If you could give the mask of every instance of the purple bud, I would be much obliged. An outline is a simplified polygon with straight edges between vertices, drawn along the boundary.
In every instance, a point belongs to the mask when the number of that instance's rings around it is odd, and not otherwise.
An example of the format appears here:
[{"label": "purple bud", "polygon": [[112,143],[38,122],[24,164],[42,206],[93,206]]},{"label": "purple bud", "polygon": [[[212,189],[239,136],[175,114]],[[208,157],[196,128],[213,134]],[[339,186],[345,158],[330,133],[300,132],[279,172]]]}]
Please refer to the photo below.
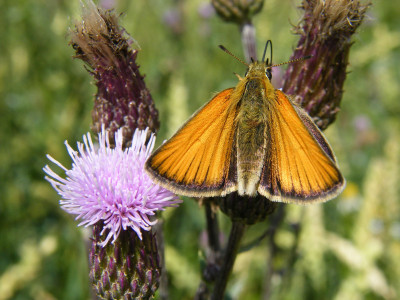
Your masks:
[{"label": "purple bud", "polygon": [[132,45],[137,45],[133,40],[118,23],[118,17],[110,10],[105,10],[97,7],[89,1],[83,5],[82,21],[75,24],[75,28],[71,32],[71,43],[76,52],[75,57],[83,60],[90,67],[90,74],[94,76],[98,90],[95,99],[92,114],[93,124],[92,128],[95,133],[100,133],[104,125],[108,131],[112,145],[115,132],[123,127],[124,147],[128,146],[136,129],[143,130],[148,127],[152,133],[159,129],[158,112],[154,105],[153,100],[136,63],[138,50],[132,48]]},{"label": "purple bud", "polygon": [[295,29],[300,36],[296,49],[291,58],[296,59],[311,55],[312,57],[302,62],[290,64],[284,77],[283,92],[294,96],[294,100],[304,108],[320,128],[324,129],[335,120],[343,93],[343,85],[346,78],[349,52],[352,44],[351,37],[363,20],[368,5],[363,4],[358,0],[351,1],[343,0],[328,0],[324,1],[304,0],[302,4],[304,16],[300,24]]}]

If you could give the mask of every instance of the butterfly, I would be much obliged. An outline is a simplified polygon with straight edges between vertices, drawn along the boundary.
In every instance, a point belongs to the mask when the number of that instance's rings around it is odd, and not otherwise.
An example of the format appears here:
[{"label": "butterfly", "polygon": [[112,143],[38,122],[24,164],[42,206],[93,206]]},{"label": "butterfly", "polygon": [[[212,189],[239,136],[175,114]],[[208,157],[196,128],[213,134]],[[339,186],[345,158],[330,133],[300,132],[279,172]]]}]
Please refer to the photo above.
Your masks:
[{"label": "butterfly", "polygon": [[220,197],[236,192],[241,196],[255,197],[259,194],[272,201],[302,204],[327,201],[337,196],[345,188],[345,181],[338,167],[335,156],[325,137],[305,111],[291,100],[289,96],[271,85],[271,68],[275,66],[264,56],[270,43],[272,60],[272,43],[268,41],[264,50],[262,61],[253,61],[247,65],[222,46],[223,50],[248,66],[244,79],[238,76],[239,81],[236,87],[226,89],[218,93],[206,104],[193,114],[171,138],[161,145],[146,161],[145,170],[156,183],[178,194],[193,197]]}]

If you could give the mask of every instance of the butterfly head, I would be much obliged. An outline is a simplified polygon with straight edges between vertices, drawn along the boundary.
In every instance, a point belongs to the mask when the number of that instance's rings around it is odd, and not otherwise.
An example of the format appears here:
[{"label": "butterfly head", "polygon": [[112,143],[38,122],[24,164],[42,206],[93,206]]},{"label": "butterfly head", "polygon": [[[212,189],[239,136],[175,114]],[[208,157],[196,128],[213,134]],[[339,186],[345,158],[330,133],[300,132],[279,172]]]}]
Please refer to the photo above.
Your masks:
[{"label": "butterfly head", "polygon": [[245,75],[248,78],[253,78],[257,77],[261,78],[265,78],[266,75],[270,81],[272,77],[271,68],[270,64],[268,64],[268,60],[266,61],[260,61],[262,62],[256,61],[252,61],[252,62],[248,67],[247,71]]},{"label": "butterfly head", "polygon": [[[307,56],[291,60],[286,62],[273,65],[272,62],[272,43],[269,39],[266,43],[261,61],[258,61],[251,58],[251,63],[249,64],[245,62],[233,54],[228,50],[224,46],[220,45],[219,46],[222,50],[230,55],[248,67],[245,76],[247,78],[254,78],[256,77],[261,78],[265,78],[265,75],[270,81],[272,78],[272,73],[271,71],[273,67],[277,67],[282,65],[300,61],[311,58],[311,56]],[[270,53],[268,58],[266,58],[266,54],[269,47]]]}]

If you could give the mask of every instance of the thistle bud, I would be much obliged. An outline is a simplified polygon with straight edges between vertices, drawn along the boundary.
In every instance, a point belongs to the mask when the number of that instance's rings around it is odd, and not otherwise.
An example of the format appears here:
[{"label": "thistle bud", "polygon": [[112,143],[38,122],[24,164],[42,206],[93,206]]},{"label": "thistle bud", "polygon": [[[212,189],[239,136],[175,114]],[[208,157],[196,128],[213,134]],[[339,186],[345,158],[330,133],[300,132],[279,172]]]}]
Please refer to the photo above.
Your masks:
[{"label": "thistle bud", "polygon": [[93,237],[92,246],[89,258],[90,266],[90,277],[97,294],[101,299],[148,299],[152,297],[158,288],[161,269],[160,269],[155,238],[154,234],[150,231],[143,231],[141,240],[135,231],[131,230],[122,230],[118,239],[113,243],[109,243],[103,247],[103,240],[101,236],[103,225],[95,225],[93,228]]},{"label": "thistle bud", "polygon": [[245,1],[239,0],[213,0],[211,1],[218,15],[223,19],[228,22],[232,22],[242,24],[249,22],[254,15],[261,11],[263,6],[264,0],[249,0]]},{"label": "thistle bud", "polygon": [[124,142],[128,147],[136,128],[142,130],[148,127],[152,132],[156,132],[159,127],[158,113],[150,93],[145,84],[144,77],[140,74],[136,59],[138,51],[132,47],[135,42],[118,23],[117,16],[111,11],[98,8],[89,1],[83,5],[82,21],[75,24],[75,28],[71,32],[71,43],[76,52],[75,57],[83,60],[89,66],[90,72],[94,77],[98,88],[95,99],[92,114],[93,123],[92,128],[95,134],[100,133],[103,125],[108,132],[111,141],[119,127],[123,129]]},{"label": "thistle bud", "polygon": [[358,0],[351,1],[343,0],[304,0],[301,7],[304,11],[304,15],[300,24],[295,28],[295,32],[301,36],[291,59],[296,59],[311,56],[310,58],[301,63],[290,64],[284,76],[284,82],[283,91],[288,94],[295,95],[294,101],[301,105],[314,120],[320,129],[324,129],[335,120],[343,93],[343,86],[346,76],[350,48],[352,44],[351,37],[363,20],[368,5],[364,5]]},{"label": "thistle bud", "polygon": [[232,193],[218,199],[217,202],[222,212],[231,218],[232,222],[236,221],[247,225],[251,225],[256,223],[261,222],[269,215],[273,213],[278,203],[273,202],[262,196],[258,194],[258,195],[254,197],[240,196],[236,193]]}]

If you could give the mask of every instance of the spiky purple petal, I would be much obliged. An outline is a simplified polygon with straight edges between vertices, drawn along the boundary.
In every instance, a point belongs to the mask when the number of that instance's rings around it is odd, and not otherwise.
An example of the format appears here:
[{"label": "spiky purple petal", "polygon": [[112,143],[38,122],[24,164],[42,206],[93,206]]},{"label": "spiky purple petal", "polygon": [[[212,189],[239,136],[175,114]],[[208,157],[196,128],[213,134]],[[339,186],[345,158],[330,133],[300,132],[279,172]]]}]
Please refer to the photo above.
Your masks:
[{"label": "spiky purple petal", "polygon": [[109,138],[104,128],[99,135],[99,146],[95,146],[89,133],[83,137],[83,143],[78,142],[78,152],[65,142],[68,152],[72,159],[72,169],[68,169],[49,155],[47,156],[51,161],[64,170],[66,175],[65,179],[58,175],[47,165],[45,166],[46,178],[62,198],[60,202],[61,207],[69,213],[77,215],[76,219],[81,221],[78,226],[90,226],[102,221],[104,225],[101,234],[108,234],[102,243],[103,247],[110,239],[114,242],[122,230],[133,229],[141,239],[141,230],[148,231],[155,222],[148,218],[166,207],[176,206],[180,202],[176,196],[169,191],[154,184],[144,171],[143,167],[154,146],[155,137],[152,133],[147,143],[148,130],[136,130],[133,136],[131,147],[123,149],[123,140],[122,129],[115,134],[115,148],[111,148]]}]

